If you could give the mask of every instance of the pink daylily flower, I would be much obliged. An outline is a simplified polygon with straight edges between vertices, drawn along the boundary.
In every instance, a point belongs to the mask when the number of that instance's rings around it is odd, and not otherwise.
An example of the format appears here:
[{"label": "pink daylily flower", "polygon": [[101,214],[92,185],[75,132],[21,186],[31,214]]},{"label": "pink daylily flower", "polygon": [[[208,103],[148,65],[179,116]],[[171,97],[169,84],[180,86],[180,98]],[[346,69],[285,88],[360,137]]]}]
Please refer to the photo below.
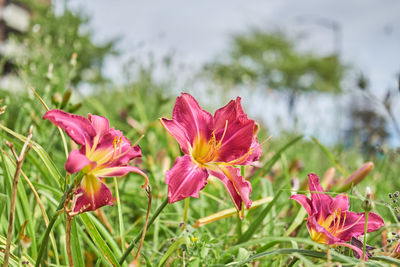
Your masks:
[{"label": "pink daylily flower", "polygon": [[110,127],[109,122],[105,117],[88,114],[87,118],[77,115],[72,114],[59,110],[54,109],[48,111],[43,118],[51,121],[52,123],[66,131],[66,132],[76,144],[81,145],[80,149],[71,151],[65,164],[65,168],[67,172],[73,174],[81,171],[84,175],[74,198],[72,214],[78,214],[88,211],[92,211],[106,205],[113,205],[111,193],[107,186],[103,183],[102,178],[107,177],[122,176],[130,172],[134,172],[142,175],[145,179],[144,187],[148,186],[148,179],[145,173],[138,168],[129,164],[130,160],[141,156],[141,150],[139,146],[132,146],[129,140],[120,131]]},{"label": "pink daylily flower", "polygon": [[235,100],[231,100],[227,105],[217,110],[213,116],[201,108],[196,100],[190,94],[184,93],[176,100],[171,121],[162,117],[161,122],[165,129],[176,139],[185,155],[177,158],[172,168],[166,172],[166,182],[168,186],[168,192],[169,204],[190,197],[199,197],[199,191],[204,188],[207,183],[207,179],[210,174],[220,179],[229,193],[232,200],[237,210],[242,210],[242,201],[248,209],[252,203],[249,196],[252,190],[251,184],[240,175],[240,169],[234,165],[247,165],[259,159],[262,151],[261,147],[257,140],[258,126],[253,120],[248,119],[241,106],[239,97]]},{"label": "pink daylily flower", "polygon": [[[311,192],[311,200],[304,195],[293,195],[289,198],[295,200],[303,206],[308,214],[307,228],[313,241],[324,244],[338,246],[345,246],[351,248],[362,257],[363,252],[360,248],[347,242],[354,238],[364,234],[365,218],[365,213],[356,213],[349,211],[349,198],[344,194],[337,195],[335,198],[323,193],[323,189],[320,185],[318,176],[314,174],[309,174],[309,189]],[[384,225],[384,221],[378,214],[370,212],[368,218],[367,232],[376,231]],[[365,258],[367,261],[367,254]]]}]

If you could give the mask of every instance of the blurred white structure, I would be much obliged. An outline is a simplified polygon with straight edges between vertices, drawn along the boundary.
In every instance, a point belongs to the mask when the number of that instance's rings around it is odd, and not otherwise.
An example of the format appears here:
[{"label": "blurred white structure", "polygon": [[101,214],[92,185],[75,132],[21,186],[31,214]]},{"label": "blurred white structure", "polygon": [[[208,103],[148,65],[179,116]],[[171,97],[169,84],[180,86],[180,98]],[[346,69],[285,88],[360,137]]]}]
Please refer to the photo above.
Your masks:
[{"label": "blurred white structure", "polygon": [[30,19],[30,15],[28,11],[22,7],[12,3],[9,4],[1,7],[0,10],[0,19],[5,22],[6,26],[7,26],[12,29],[21,32],[25,32],[28,30]]}]

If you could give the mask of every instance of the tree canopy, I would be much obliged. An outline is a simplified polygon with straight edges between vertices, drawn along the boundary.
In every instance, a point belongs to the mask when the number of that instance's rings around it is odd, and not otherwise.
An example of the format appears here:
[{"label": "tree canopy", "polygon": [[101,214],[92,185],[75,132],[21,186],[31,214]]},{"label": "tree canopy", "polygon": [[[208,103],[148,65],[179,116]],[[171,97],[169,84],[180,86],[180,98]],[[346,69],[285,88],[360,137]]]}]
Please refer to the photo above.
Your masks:
[{"label": "tree canopy", "polygon": [[265,86],[271,89],[290,92],[296,94],[300,92],[314,91],[340,93],[341,89],[340,83],[343,78],[346,67],[342,63],[338,55],[334,54],[323,56],[317,54],[311,51],[304,52],[299,49],[294,41],[281,32],[266,32],[258,29],[254,29],[246,33],[233,36],[231,48],[224,59],[215,61],[206,65],[205,69],[216,81],[233,85],[238,85],[250,82]]}]

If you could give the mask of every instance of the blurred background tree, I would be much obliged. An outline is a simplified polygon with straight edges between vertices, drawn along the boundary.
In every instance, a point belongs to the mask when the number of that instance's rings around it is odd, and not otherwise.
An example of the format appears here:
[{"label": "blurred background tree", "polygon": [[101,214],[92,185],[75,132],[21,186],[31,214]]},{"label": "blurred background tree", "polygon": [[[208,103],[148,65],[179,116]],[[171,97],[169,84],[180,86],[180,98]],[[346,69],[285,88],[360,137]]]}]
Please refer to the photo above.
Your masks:
[{"label": "blurred background tree", "polygon": [[349,107],[349,125],[344,136],[344,143],[348,146],[360,147],[363,153],[369,156],[376,154],[381,154],[383,149],[388,146],[388,144],[391,132],[400,137],[400,128],[394,113],[392,102],[394,97],[398,94],[398,89],[392,88],[387,89],[383,99],[382,99],[373,93],[375,91],[370,85],[369,79],[362,72],[357,79],[357,86],[359,90],[354,92]]},{"label": "blurred background tree", "polygon": [[300,93],[307,92],[322,92],[339,93],[342,91],[341,84],[347,67],[342,63],[338,55],[334,54],[326,56],[321,56],[311,52],[303,52],[296,46],[296,41],[291,39],[281,32],[268,32],[257,29],[254,29],[246,33],[233,36],[231,48],[223,60],[217,60],[206,65],[205,70],[216,82],[221,83],[229,87],[244,84],[254,84],[259,87],[265,87],[282,92],[286,93],[288,98],[288,110],[290,115],[294,118],[294,111],[296,99]]},{"label": "blurred background tree", "polygon": [[345,136],[345,143],[349,146],[353,146],[360,147],[362,151],[366,155],[370,156],[380,151],[387,143],[389,135],[387,128],[388,122],[385,116],[376,110],[371,100],[366,97],[357,97],[352,100],[352,103],[350,109],[350,124]]},{"label": "blurred background tree", "polygon": [[[84,93],[88,87],[94,88],[93,85],[100,86],[108,82],[101,71],[106,57],[117,52],[114,48],[116,40],[111,40],[102,44],[94,44],[93,35],[87,26],[88,17],[81,13],[72,12],[66,8],[56,14],[53,6],[41,1],[12,1],[7,4],[21,7],[28,12],[29,16],[28,26],[25,31],[8,31],[2,43],[3,48],[1,55],[2,74],[0,80],[0,96],[8,107],[8,111],[2,118],[7,126],[18,131],[26,130],[28,120],[21,120],[25,117],[31,117],[33,122],[40,122],[44,110],[35,99],[33,103],[34,96],[32,92],[26,93],[31,88],[36,90],[47,104],[53,103],[52,108],[62,108],[68,111],[75,111],[80,107],[80,103],[70,103],[71,92]],[[22,103],[28,108],[21,109]],[[92,86],[78,86],[84,84]]]}]

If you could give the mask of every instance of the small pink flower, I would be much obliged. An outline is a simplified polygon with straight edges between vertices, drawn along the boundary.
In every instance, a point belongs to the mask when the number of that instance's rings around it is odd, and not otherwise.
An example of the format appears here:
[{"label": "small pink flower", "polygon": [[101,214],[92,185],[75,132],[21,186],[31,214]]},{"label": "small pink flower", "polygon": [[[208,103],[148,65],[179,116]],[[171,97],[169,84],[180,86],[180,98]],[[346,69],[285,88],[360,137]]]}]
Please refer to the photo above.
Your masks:
[{"label": "small pink flower", "polygon": [[68,173],[72,174],[81,171],[84,175],[74,199],[73,206],[73,213],[78,214],[88,211],[92,211],[106,205],[113,205],[112,201],[111,193],[107,186],[103,183],[101,178],[106,177],[122,176],[130,172],[134,172],[140,174],[146,179],[144,187],[148,184],[147,176],[137,167],[129,165],[130,160],[141,156],[141,151],[139,146],[132,146],[129,140],[120,131],[110,128],[108,120],[104,117],[88,114],[88,118],[53,109],[47,112],[43,118],[51,121],[52,123],[66,131],[73,141],[82,147],[78,150],[74,150],[70,152],[65,167]]},{"label": "small pink flower", "polygon": [[[308,220],[307,225],[311,238],[316,242],[329,245],[337,245],[350,247],[362,257],[362,249],[347,242],[354,238],[364,234],[365,218],[365,214],[348,211],[349,207],[349,202],[348,197],[344,194],[337,195],[335,198],[323,193],[323,189],[320,185],[318,176],[314,174],[309,174],[309,189],[311,192],[311,200],[303,195],[292,195],[289,199],[294,199],[304,207],[308,214]],[[377,214],[370,212],[368,218],[367,232],[376,231],[384,225],[383,219]],[[367,259],[367,254],[365,258]]]},{"label": "small pink flower", "polygon": [[241,106],[239,97],[235,100],[230,101],[227,105],[217,110],[213,116],[205,110],[201,109],[198,103],[191,95],[184,93],[176,100],[171,121],[162,117],[161,122],[166,130],[176,139],[185,155],[177,158],[172,168],[166,172],[166,182],[168,186],[168,196],[170,204],[188,197],[199,197],[199,191],[205,187],[209,174],[214,175],[222,181],[228,191],[235,206],[238,210],[242,210],[242,201],[249,209],[252,203],[249,197],[251,190],[251,184],[240,175],[240,169],[234,165],[247,165],[258,160],[262,152],[261,147],[257,140],[258,126],[253,120],[248,119]]}]

